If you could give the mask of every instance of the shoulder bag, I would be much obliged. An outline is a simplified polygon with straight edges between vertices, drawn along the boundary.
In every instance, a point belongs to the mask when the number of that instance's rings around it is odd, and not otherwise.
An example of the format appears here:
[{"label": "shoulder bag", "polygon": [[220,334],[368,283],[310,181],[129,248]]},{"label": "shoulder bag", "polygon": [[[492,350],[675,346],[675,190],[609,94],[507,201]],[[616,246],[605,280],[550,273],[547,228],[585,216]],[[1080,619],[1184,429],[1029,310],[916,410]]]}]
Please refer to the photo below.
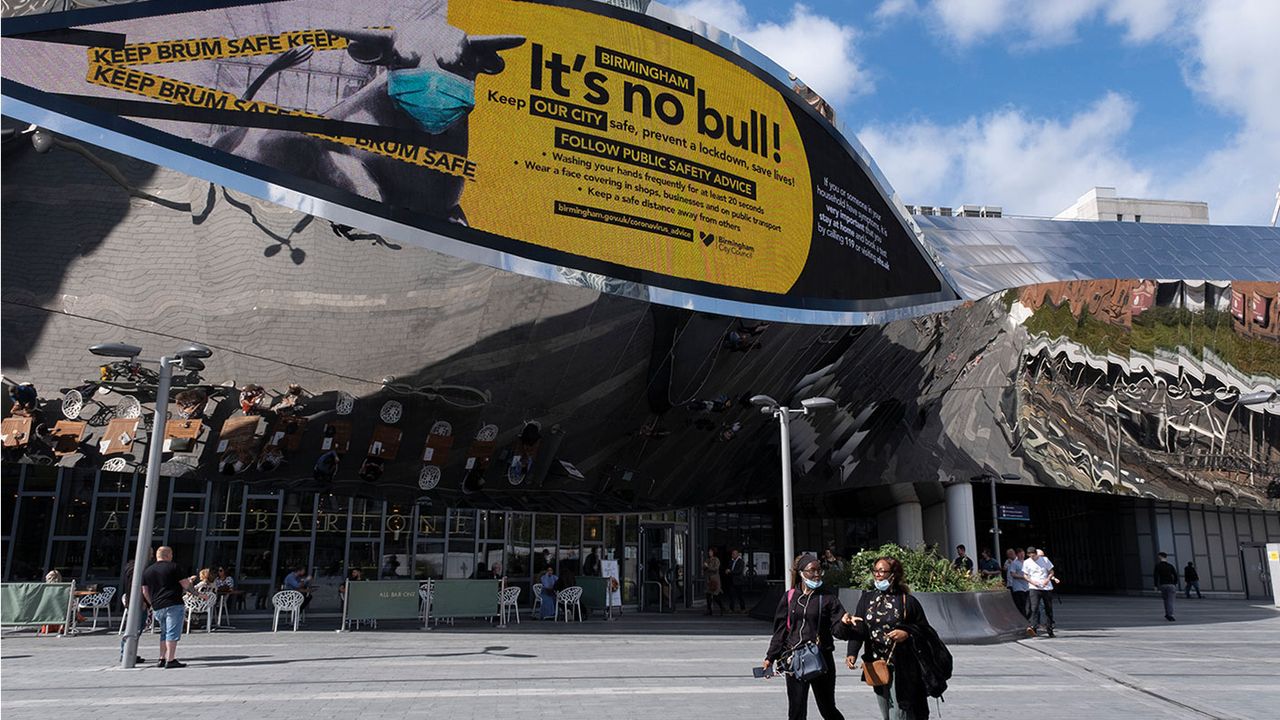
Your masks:
[{"label": "shoulder bag", "polygon": [[[797,680],[804,682],[810,682],[829,672],[825,656],[817,642],[809,641],[798,645],[784,658],[780,661],[780,665]],[[794,589],[788,592],[788,631],[791,627],[790,616],[790,605],[795,593]],[[820,606],[819,613],[821,618],[821,610],[822,596],[818,595]]]},{"label": "shoulder bag", "polygon": [[[892,679],[892,658],[897,646],[896,642],[891,644],[888,657],[884,659],[876,659],[863,663],[863,678],[867,685],[877,687],[889,685]],[[907,620],[907,608],[905,594],[901,596],[902,602],[903,621]]]}]

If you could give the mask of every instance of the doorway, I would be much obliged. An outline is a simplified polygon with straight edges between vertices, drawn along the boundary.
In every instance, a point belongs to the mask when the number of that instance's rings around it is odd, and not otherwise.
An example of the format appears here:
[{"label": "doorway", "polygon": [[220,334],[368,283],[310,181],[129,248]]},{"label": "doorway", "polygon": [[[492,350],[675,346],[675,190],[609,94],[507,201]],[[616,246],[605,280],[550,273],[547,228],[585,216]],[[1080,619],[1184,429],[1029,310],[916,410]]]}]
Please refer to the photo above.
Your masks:
[{"label": "doorway", "polygon": [[687,591],[689,578],[688,569],[688,525],[671,523],[642,523],[640,529],[640,556],[638,585],[640,589],[639,600],[639,611],[655,611],[670,612],[677,607],[688,607],[690,598]]},{"label": "doorway", "polygon": [[1246,598],[1252,600],[1272,600],[1272,589],[1267,559],[1265,544],[1259,543],[1240,544],[1240,553],[1245,586]]}]

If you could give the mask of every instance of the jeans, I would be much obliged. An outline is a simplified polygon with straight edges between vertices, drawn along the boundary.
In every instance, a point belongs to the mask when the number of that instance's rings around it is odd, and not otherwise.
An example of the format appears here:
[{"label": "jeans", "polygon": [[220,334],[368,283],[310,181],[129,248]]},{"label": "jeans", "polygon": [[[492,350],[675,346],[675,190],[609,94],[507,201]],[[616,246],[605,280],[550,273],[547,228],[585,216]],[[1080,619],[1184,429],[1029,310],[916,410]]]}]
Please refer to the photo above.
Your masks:
[{"label": "jeans", "polygon": [[153,610],[155,621],[160,627],[162,642],[178,642],[181,636],[185,610],[184,605],[180,604]]},{"label": "jeans", "polygon": [[[876,696],[880,711],[882,720],[916,720],[920,716],[915,712],[908,712],[903,710],[896,701],[896,691],[895,676],[891,673],[891,681],[887,688],[887,692],[882,694],[877,691]],[[925,700],[925,707],[927,710],[927,700]]]},{"label": "jeans", "polygon": [[1027,614],[1027,607],[1028,591],[1022,590],[1023,591],[1011,590],[1012,599],[1019,613],[1025,617]]},{"label": "jeans", "polygon": [[1188,581],[1185,585],[1185,597],[1190,600],[1192,589],[1194,589],[1198,598],[1203,598],[1200,589],[1198,581]]},{"label": "jeans", "polygon": [[788,697],[788,720],[806,720],[807,716],[809,691],[811,687],[821,716],[825,720],[844,720],[844,717],[835,706],[835,686],[837,673],[832,651],[824,651],[825,660],[830,671],[809,682],[804,682],[796,679],[791,675],[786,675],[786,685]]},{"label": "jeans", "polygon": [[1054,629],[1053,602],[1052,591],[1031,588],[1028,593],[1027,618],[1032,628],[1042,624],[1041,611],[1041,606],[1043,603],[1044,613],[1043,624],[1050,630]]},{"label": "jeans", "polygon": [[1173,618],[1173,609],[1174,599],[1177,593],[1177,586],[1172,584],[1166,584],[1159,586],[1163,599],[1164,610],[1166,618]]}]

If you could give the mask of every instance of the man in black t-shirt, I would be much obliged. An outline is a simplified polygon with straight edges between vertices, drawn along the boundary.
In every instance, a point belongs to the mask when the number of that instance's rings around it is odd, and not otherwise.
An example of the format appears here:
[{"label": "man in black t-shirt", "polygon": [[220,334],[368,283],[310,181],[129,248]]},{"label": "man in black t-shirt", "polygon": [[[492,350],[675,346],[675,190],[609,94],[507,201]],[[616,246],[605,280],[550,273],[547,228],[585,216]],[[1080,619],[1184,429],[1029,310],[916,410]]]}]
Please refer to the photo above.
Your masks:
[{"label": "man in black t-shirt", "polygon": [[973,570],[973,562],[972,558],[968,557],[966,553],[966,548],[963,544],[956,547],[957,556],[953,559],[953,566],[957,569],[972,574]]},{"label": "man in black t-shirt", "polygon": [[1154,572],[1154,578],[1156,589],[1162,594],[1166,621],[1175,621],[1173,614],[1173,606],[1178,587],[1178,575],[1176,567],[1167,561],[1167,553],[1159,552]]},{"label": "man in black t-shirt", "polygon": [[173,561],[173,549],[162,545],[156,552],[157,562],[146,568],[142,576],[142,594],[153,611],[154,620],[161,630],[160,650],[162,655],[156,667],[172,669],[182,668],[187,666],[176,659],[176,648],[180,638],[184,614],[183,598],[185,591],[191,587],[195,580],[195,576],[185,576]]}]

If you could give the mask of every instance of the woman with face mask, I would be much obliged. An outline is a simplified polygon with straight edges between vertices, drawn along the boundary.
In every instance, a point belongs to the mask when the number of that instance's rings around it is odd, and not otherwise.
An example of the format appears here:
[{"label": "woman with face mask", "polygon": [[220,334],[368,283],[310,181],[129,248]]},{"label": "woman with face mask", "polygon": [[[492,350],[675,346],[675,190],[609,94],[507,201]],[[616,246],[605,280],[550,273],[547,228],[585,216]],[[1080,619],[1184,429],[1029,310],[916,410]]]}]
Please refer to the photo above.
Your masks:
[{"label": "woman with face mask", "polygon": [[846,640],[853,619],[842,606],[835,589],[824,585],[822,565],[814,555],[804,554],[796,559],[792,567],[792,588],[782,597],[775,614],[773,636],[763,664],[766,673],[772,670],[774,664],[807,643],[817,643],[824,660],[826,671],[806,682],[787,673],[788,720],[804,720],[807,716],[809,694],[811,689],[823,720],[844,720],[835,705],[836,668],[833,661],[834,637]]},{"label": "woman with face mask", "polygon": [[866,680],[867,666],[878,661],[888,661],[888,684],[872,685],[880,707],[882,720],[924,720],[929,717],[926,688],[920,676],[920,665],[914,653],[921,651],[913,641],[913,636],[923,634],[928,622],[921,605],[903,580],[903,567],[897,559],[882,556],[873,563],[872,577],[875,590],[863,593],[852,618],[846,660],[847,668],[854,670],[859,648],[863,650],[863,679]]}]

